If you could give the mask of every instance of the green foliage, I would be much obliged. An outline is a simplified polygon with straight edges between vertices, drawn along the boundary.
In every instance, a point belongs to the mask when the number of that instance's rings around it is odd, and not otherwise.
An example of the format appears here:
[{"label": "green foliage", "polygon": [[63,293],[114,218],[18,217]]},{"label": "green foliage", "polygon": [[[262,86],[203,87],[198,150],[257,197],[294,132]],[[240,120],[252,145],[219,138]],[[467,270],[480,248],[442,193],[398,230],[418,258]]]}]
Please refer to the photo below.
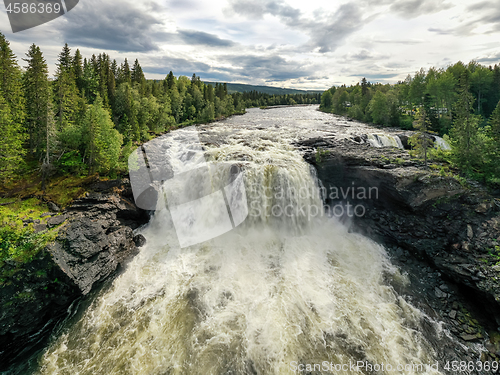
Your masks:
[{"label": "green foliage", "polygon": [[389,122],[390,115],[387,97],[382,91],[377,91],[369,103],[368,110],[376,124],[384,125],[388,126]]},{"label": "green foliage", "polygon": [[318,147],[316,150],[315,156],[315,160],[317,164],[320,164],[323,160],[329,153],[329,150],[321,149],[323,148]]},{"label": "green foliage", "polygon": [[333,96],[329,90],[326,90],[321,96],[321,103],[320,107],[322,110],[329,111],[331,108],[333,104]]},{"label": "green foliage", "polygon": [[25,138],[23,130],[25,115],[25,100],[22,92],[21,79],[21,71],[16,61],[15,56],[11,50],[9,42],[5,39],[4,35],[0,33],[0,134],[2,134],[2,142],[0,142],[0,179],[5,181],[11,179],[16,171],[23,165],[23,156],[26,152],[23,148],[23,142]]},{"label": "green foliage", "polygon": [[55,163],[57,169],[64,175],[70,174],[77,175],[84,174],[88,170],[87,166],[84,162],[82,157],[78,150],[73,150],[63,154]]},{"label": "green foliage", "polygon": [[35,233],[31,224],[27,226],[24,225],[22,219],[27,220],[27,219],[44,221],[45,219],[40,216],[42,212],[46,211],[46,207],[40,204],[37,199],[31,199],[24,201],[16,201],[14,205],[0,206],[0,264],[6,261],[12,261],[18,263],[25,263],[30,261],[50,242],[54,240],[57,235],[57,228],[37,233]]},{"label": "green foliage", "polygon": [[50,90],[48,76],[48,68],[42,53],[39,47],[33,44],[26,55],[28,59],[23,59],[28,63],[25,74],[23,76],[23,84],[24,94],[26,101],[26,120],[27,130],[29,137],[29,147],[30,151],[36,158],[41,159],[47,154],[50,143],[48,142],[50,131],[50,123],[52,119]]},{"label": "green foliage", "polygon": [[[322,94],[321,110],[351,117],[359,121],[372,122],[384,126],[393,126],[414,131],[414,124],[423,123],[418,117],[425,113],[425,130],[417,129],[417,135],[412,138],[416,154],[424,158],[427,150],[427,155],[435,160],[444,159],[458,167],[470,177],[493,184],[500,184],[500,112],[498,108],[500,97],[500,66],[486,67],[474,61],[466,65],[460,61],[443,69],[430,68],[427,72],[422,68],[412,76],[410,75],[403,81],[393,85],[372,84],[363,78],[360,83],[349,87],[343,86],[330,88]],[[428,145],[421,134],[433,131],[443,137],[449,136],[452,152],[436,150]]]},{"label": "green foliage", "polygon": [[468,173],[472,173],[474,169],[480,168],[484,161],[484,138],[480,136],[479,128],[480,116],[472,115],[472,107],[474,102],[474,98],[468,89],[468,74],[464,73],[460,78],[458,99],[455,105],[455,112],[456,116],[450,134],[454,160],[458,166]]},{"label": "green foliage", "polygon": [[102,100],[98,94],[94,103],[90,105],[87,111],[83,126],[85,137],[84,136],[85,149],[88,156],[88,162],[91,173],[98,172],[108,173],[114,170],[117,166],[123,140],[123,136],[116,130],[107,110],[103,108]]},{"label": "green foliage", "polygon": [[413,126],[417,131],[409,138],[409,142],[417,156],[423,157],[424,161],[425,167],[427,167],[427,161],[429,153],[429,149],[433,146],[433,141],[429,135],[429,127],[431,126],[431,122],[423,106],[417,109],[415,116],[415,120]]}]

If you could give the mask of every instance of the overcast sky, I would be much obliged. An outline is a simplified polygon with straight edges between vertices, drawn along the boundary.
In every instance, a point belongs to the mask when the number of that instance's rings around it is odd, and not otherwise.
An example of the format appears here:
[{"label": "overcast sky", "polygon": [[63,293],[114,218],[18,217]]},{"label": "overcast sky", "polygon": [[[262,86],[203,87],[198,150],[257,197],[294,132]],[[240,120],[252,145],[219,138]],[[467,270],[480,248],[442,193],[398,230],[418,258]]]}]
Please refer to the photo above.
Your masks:
[{"label": "overcast sky", "polygon": [[5,34],[18,58],[23,57],[32,42],[41,47],[53,73],[57,56],[66,41],[73,50],[79,48],[85,56],[104,51],[121,63],[126,56],[132,62],[138,58],[148,78],[163,78],[171,70],[177,75],[191,75],[195,73],[205,80],[258,84],[305,89],[324,89],[334,85],[357,83],[364,76],[371,82],[394,83],[423,67],[445,67],[460,60],[464,62],[474,60],[487,65],[500,63],[500,1],[454,0],[372,0],[340,1],[268,0],[155,0],[147,1],[119,0],[80,0],[79,4],[68,14],[44,25],[15,34],[11,31],[5,9],[0,14],[0,31]]}]

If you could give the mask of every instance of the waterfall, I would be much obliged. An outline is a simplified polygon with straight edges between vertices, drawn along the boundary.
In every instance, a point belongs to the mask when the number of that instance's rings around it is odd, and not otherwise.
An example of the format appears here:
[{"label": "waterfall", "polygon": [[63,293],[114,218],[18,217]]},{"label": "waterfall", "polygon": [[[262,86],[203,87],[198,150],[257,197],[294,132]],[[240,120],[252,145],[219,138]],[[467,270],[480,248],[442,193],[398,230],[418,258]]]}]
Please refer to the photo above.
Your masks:
[{"label": "waterfall", "polygon": [[367,134],[367,137],[370,144],[375,147],[396,147],[401,149],[405,149],[402,143],[400,138],[398,136],[394,136],[387,134],[378,134],[374,133],[372,134]]},{"label": "waterfall", "polygon": [[434,144],[435,148],[445,150],[451,150],[451,147],[449,143],[442,138],[438,136],[433,136],[434,140]]},{"label": "waterfall", "polygon": [[[376,373],[399,374],[398,365],[405,366],[405,374],[423,373],[417,366],[422,365],[428,374],[439,373],[429,366],[435,363],[435,354],[418,329],[423,314],[406,302],[384,280],[389,277],[404,283],[408,281],[390,262],[383,247],[358,234],[350,233],[344,225],[324,214],[323,203],[314,171],[290,145],[289,131],[271,134],[269,130],[244,129],[233,133],[213,128],[211,132],[225,134],[225,143],[195,149],[196,155],[190,164],[191,182],[178,187],[167,179],[156,202],[156,210],[149,225],[141,230],[148,243],[108,289],[103,291],[86,311],[69,322],[62,334],[55,338],[40,360],[39,374],[194,374],[282,374],[295,373],[309,365],[325,374],[339,373],[337,365],[341,365],[344,374]],[[201,163],[212,165],[238,165],[243,180],[248,213],[243,222],[208,239],[185,247],[181,244],[178,219],[188,226],[192,217],[172,214],[173,195],[181,204],[195,199],[200,187],[194,182],[210,178],[202,198],[214,194],[231,181],[227,167],[209,176],[196,167]],[[173,135],[157,141],[160,149],[187,163],[185,137]],[[212,213],[232,209],[231,198],[226,194],[225,206],[216,200],[204,202],[204,211],[198,222],[202,226],[215,225]],[[379,144],[390,143],[401,144],[395,138],[373,134]],[[384,371],[369,371],[368,366],[386,365]],[[174,175],[181,164],[170,162]],[[360,367],[348,367],[355,363]]]}]

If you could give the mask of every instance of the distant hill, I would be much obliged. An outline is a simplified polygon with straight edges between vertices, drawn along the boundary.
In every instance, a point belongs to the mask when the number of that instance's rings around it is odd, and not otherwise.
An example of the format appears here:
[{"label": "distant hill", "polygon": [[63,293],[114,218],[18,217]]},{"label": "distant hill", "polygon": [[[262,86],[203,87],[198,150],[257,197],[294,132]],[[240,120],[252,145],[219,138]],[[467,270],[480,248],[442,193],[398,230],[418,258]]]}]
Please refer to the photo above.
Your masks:
[{"label": "distant hill", "polygon": [[[290,89],[273,87],[265,86],[258,86],[245,84],[227,83],[227,88],[229,94],[237,92],[243,93],[244,92],[256,91],[262,93],[266,93],[271,95],[298,94],[306,94],[321,93],[324,91],[318,90],[306,90]],[[215,87],[215,82],[204,81],[205,84],[210,84]]]}]

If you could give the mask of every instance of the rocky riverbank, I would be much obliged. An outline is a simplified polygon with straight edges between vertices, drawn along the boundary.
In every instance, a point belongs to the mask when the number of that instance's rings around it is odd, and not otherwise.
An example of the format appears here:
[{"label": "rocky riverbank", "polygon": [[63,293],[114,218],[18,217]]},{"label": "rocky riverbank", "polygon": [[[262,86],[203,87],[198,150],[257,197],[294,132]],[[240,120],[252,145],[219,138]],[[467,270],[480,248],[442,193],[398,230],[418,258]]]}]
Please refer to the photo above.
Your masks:
[{"label": "rocky riverbank", "polygon": [[148,214],[134,205],[129,179],[97,182],[89,186],[86,194],[72,203],[69,207],[61,212],[55,204],[48,205],[55,212],[46,212],[47,219],[42,222],[35,223],[35,231],[42,231],[48,228],[59,228],[56,240],[44,249],[31,261],[21,267],[13,263],[3,265],[3,273],[9,275],[0,288],[0,304],[1,308],[0,325],[0,371],[8,368],[9,364],[31,354],[34,348],[46,339],[54,325],[70,312],[75,302],[86,295],[115,273],[124,262],[139,251],[145,240],[141,235],[134,236],[133,230],[150,220]]},{"label": "rocky riverbank", "polygon": [[[395,264],[411,276],[413,290],[407,292],[417,299],[417,306],[437,320],[445,322],[445,327],[465,345],[483,344],[490,352],[483,358],[498,359],[500,352],[498,328],[500,320],[500,201],[476,183],[426,167],[411,159],[407,151],[395,148],[380,148],[372,147],[360,137],[340,140],[316,138],[300,142],[296,145],[305,151],[305,159],[316,167],[320,179],[329,195],[327,201],[331,208],[345,209],[342,219],[350,223],[352,231],[358,231],[385,245]],[[351,205],[351,214],[348,210],[347,204]]]}]

